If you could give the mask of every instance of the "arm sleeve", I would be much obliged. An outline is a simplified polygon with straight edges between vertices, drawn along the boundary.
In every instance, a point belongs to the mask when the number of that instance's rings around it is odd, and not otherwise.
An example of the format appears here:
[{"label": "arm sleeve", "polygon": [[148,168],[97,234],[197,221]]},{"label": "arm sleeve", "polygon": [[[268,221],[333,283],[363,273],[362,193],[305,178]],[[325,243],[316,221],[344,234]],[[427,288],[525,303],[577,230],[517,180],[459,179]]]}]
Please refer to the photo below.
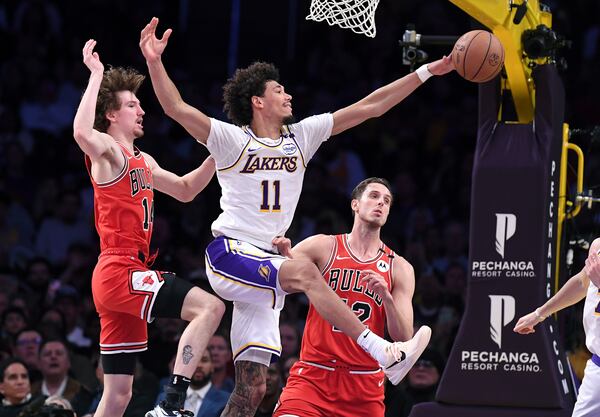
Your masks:
[{"label": "arm sleeve", "polygon": [[290,125],[290,130],[302,152],[306,164],[312,158],[321,144],[331,136],[333,125],[333,115],[330,113],[324,113],[324,114],[312,116],[305,119],[296,124]]},{"label": "arm sleeve", "polygon": [[240,127],[211,118],[211,126],[209,135],[207,139],[206,146],[210,153],[215,160],[217,169],[221,169],[231,165],[236,162],[240,154],[249,140],[248,136]]}]

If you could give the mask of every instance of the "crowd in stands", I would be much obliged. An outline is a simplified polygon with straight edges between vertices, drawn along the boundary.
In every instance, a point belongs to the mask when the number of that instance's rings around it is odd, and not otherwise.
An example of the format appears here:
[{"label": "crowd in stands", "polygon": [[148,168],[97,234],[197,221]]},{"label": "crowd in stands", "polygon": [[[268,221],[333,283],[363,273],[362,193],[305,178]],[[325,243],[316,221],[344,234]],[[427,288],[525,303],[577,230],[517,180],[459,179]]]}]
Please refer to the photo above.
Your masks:
[{"label": "crowd in stands", "polygon": [[[408,0],[381,3],[377,16],[377,37],[373,40],[336,28],[303,20],[310,2],[269,1],[269,16],[259,3],[242,2],[239,48],[231,61],[230,2],[175,2],[163,0],[126,1],[6,0],[0,3],[0,298],[0,417],[16,416],[29,406],[71,408],[79,417],[92,415],[101,395],[103,374],[98,352],[99,322],[91,296],[90,280],[99,250],[93,219],[93,193],[82,154],[72,138],[72,120],[88,75],[81,61],[81,49],[88,38],[98,39],[97,50],[105,63],[147,70],[138,47],[139,32],[152,15],[161,16],[161,28],[174,27],[169,53],[169,68],[187,101],[210,115],[224,120],[220,86],[226,82],[228,65],[244,66],[258,59],[274,62],[281,70],[282,82],[293,97],[296,118],[339,109],[408,71],[397,43],[409,21],[425,34],[459,34],[471,29],[472,21],[449,2]],[[351,189],[368,175],[390,179],[395,199],[381,239],[415,266],[415,326],[426,324],[434,328],[431,346],[400,386],[387,388],[387,417],[407,416],[413,403],[432,399],[463,313],[467,278],[471,170],[477,123],[477,87],[453,75],[431,81],[390,113],[325,143],[309,166],[300,203],[288,236],[295,243],[314,233],[334,234],[351,229],[351,213],[348,202]],[[204,250],[211,237],[210,225],[219,213],[219,189],[215,180],[193,202],[184,204],[157,194],[152,247],[160,250],[154,269],[172,271],[210,291],[204,270]],[[550,0],[555,28],[575,43],[566,53],[570,67],[563,75],[567,90],[567,119],[573,126],[586,127],[600,123],[600,115],[594,104],[600,94],[596,73],[600,65],[600,3],[581,0],[562,2]],[[162,113],[148,80],[140,92],[146,134],[136,144],[153,155],[163,167],[181,174],[198,166],[208,151]],[[200,362],[185,405],[198,408],[198,417],[218,416],[233,386],[233,366],[229,340],[230,311]],[[149,327],[149,351],[140,355],[132,400],[125,416],[137,416],[154,407],[185,322],[162,318]],[[293,361],[297,361],[308,301],[304,295],[290,295],[281,317],[282,358],[268,369],[267,392],[256,416],[270,416]],[[600,216],[586,216],[580,231],[594,233]],[[592,183],[600,159],[590,153],[587,162]],[[429,51],[432,59],[447,53],[451,47]]]}]

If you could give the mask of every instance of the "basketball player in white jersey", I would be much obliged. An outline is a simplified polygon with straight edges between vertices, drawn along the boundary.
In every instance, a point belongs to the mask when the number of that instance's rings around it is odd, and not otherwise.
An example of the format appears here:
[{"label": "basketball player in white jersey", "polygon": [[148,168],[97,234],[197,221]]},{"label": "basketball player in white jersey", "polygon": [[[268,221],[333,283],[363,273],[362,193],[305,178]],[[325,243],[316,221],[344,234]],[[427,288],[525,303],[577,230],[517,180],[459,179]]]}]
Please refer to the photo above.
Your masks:
[{"label": "basketball player in white jersey", "polygon": [[557,312],[562,309],[575,304],[585,298],[585,302],[583,314],[583,324],[586,336],[586,346],[593,356],[586,364],[584,376],[573,412],[572,417],[595,417],[600,416],[600,400],[598,388],[600,382],[600,288],[591,279],[598,283],[600,276],[600,259],[598,253],[600,249],[600,238],[595,240],[591,245],[585,267],[578,273],[569,279],[559,291],[543,305],[537,308],[532,312],[520,318],[515,326],[514,331],[521,334],[527,334],[535,332],[534,327],[548,316]]},{"label": "basketball player in white jersey", "polygon": [[184,102],[161,62],[161,56],[167,44],[172,29],[167,30],[160,40],[155,36],[158,18],[154,18],[141,32],[140,46],[147,63],[155,92],[166,114],[176,120],[198,141],[206,146],[216,162],[218,180],[222,189],[221,206],[223,212],[211,226],[215,239],[206,249],[206,268],[211,285],[218,295],[234,302],[231,336],[237,383],[222,416],[253,416],[265,392],[266,373],[272,354],[280,355],[281,347],[278,326],[279,315],[286,293],[304,292],[320,315],[353,339],[379,362],[392,382],[397,384],[409,370],[412,357],[418,356],[427,345],[431,330],[423,327],[407,342],[390,343],[369,331],[325,283],[317,267],[309,261],[287,259],[276,253],[276,244],[289,228],[300,194],[306,165],[323,141],[371,118],[379,116],[400,102],[431,76],[446,74],[454,69],[450,58],[444,58],[424,66],[417,71],[379,89],[358,102],[335,112],[310,117],[292,124],[292,98],[278,81],[278,70],[271,64],[257,63],[236,72],[224,87],[225,109],[234,125],[211,118]]}]

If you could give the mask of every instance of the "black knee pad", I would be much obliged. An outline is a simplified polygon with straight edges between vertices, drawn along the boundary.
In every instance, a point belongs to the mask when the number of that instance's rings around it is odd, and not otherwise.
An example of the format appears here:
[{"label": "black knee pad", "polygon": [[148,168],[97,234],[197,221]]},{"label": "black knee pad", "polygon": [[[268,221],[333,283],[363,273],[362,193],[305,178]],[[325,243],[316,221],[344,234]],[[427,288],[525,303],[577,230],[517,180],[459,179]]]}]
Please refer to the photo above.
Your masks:
[{"label": "black knee pad", "polygon": [[105,374],[117,374],[134,375],[137,361],[137,353],[118,353],[116,354],[101,354],[101,358],[103,370]]},{"label": "black knee pad", "polygon": [[165,318],[181,318],[181,313],[185,297],[194,286],[194,285],[183,279],[179,278],[174,273],[165,272],[160,274],[164,281],[164,283],[157,295],[152,312],[152,317]]}]

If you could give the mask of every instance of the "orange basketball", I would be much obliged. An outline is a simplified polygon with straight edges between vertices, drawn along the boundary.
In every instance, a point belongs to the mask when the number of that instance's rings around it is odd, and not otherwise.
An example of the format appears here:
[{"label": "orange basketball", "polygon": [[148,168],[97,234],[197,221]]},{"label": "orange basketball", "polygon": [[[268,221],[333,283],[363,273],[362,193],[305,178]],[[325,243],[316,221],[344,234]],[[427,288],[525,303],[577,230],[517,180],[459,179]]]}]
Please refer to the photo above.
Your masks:
[{"label": "orange basketball", "polygon": [[452,59],[457,72],[464,78],[469,81],[480,83],[488,81],[497,76],[503,66],[505,53],[502,45],[498,38],[490,32],[483,30],[473,30],[462,35],[455,43],[452,54]]}]

